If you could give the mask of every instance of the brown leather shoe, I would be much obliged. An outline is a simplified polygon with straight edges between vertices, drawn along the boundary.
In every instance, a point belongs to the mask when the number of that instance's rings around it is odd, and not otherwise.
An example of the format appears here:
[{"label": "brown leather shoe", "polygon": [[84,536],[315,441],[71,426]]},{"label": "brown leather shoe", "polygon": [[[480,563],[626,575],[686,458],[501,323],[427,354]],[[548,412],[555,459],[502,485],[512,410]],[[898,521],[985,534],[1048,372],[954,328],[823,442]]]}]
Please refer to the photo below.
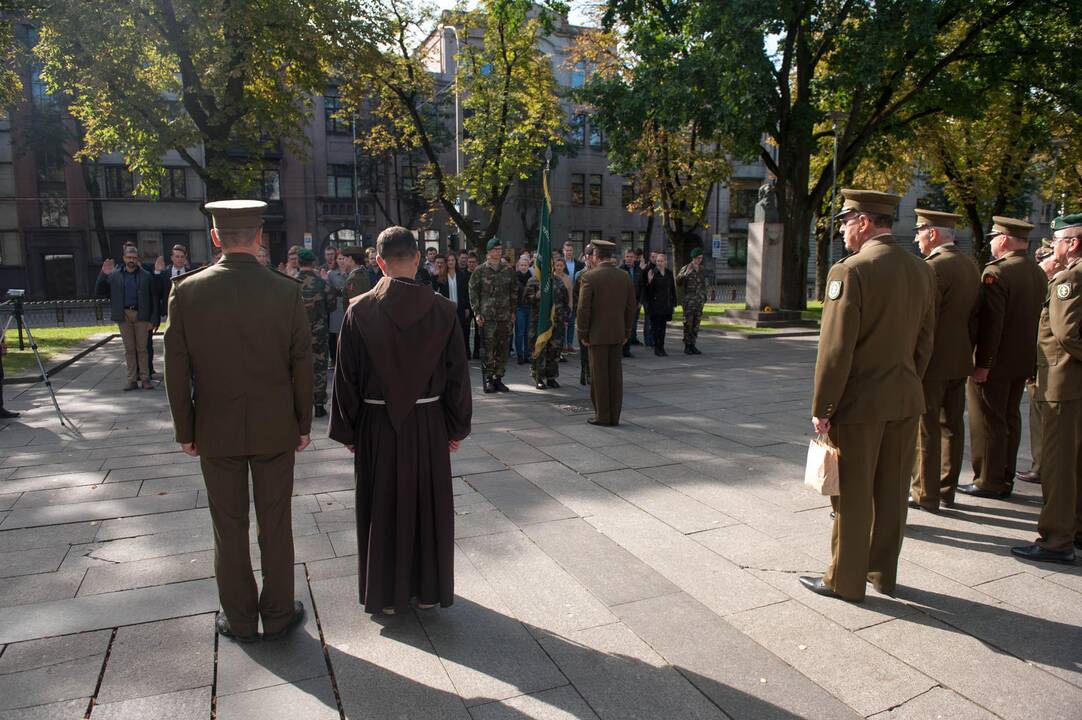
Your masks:
[{"label": "brown leather shoe", "polygon": [[1041,483],[1041,479],[1038,473],[1030,471],[1019,471],[1015,473],[1015,478],[1018,480],[1030,483],[1039,484]]}]

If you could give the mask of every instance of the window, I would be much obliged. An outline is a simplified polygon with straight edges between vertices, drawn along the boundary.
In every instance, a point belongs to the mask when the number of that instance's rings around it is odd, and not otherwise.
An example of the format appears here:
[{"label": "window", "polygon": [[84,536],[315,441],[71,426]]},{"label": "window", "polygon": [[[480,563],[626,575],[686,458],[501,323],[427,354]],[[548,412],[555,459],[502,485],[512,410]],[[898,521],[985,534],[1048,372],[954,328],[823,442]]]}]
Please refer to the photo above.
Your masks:
[{"label": "window", "polygon": [[758,188],[744,185],[734,185],[730,187],[730,218],[743,218],[752,219],[754,212],[754,207],[758,200]]},{"label": "window", "polygon": [[63,228],[69,226],[67,200],[64,194],[48,192],[40,195],[41,227]]},{"label": "window", "polygon": [[728,265],[731,267],[746,267],[747,263],[747,240],[746,236],[731,236],[729,239],[729,250]]},{"label": "window", "polygon": [[639,232],[637,238],[636,248],[645,248],[646,246],[647,235],[646,232]]},{"label": "window", "polygon": [[104,167],[105,183],[105,193],[107,198],[128,198],[132,196],[133,192],[133,178],[132,174],[126,167],[119,165],[110,165]]},{"label": "window", "polygon": [[632,249],[634,244],[634,231],[622,231],[620,234],[620,242],[621,244],[619,250],[622,253]]},{"label": "window", "polygon": [[589,177],[589,204],[593,206],[602,206],[602,175],[598,174],[591,174]]},{"label": "window", "polygon": [[589,147],[594,150],[602,150],[604,147],[604,137],[602,129],[595,123],[591,122],[589,130]]},{"label": "window", "polygon": [[165,168],[165,173],[162,179],[160,191],[160,198],[164,200],[179,200],[186,199],[186,168]]},{"label": "window", "polygon": [[425,249],[432,248],[440,249],[440,230],[429,229],[423,231],[423,240]]},{"label": "window", "polygon": [[339,93],[339,87],[332,85],[327,88],[324,98],[325,128],[327,134],[340,135],[347,135],[351,134],[351,124],[349,120],[344,119],[340,116],[341,106],[341,101]]},{"label": "window", "polygon": [[571,126],[570,141],[577,147],[586,147],[586,114],[577,114],[572,117],[570,125]]},{"label": "window", "polygon": [[281,200],[280,185],[280,176],[278,170],[263,170],[261,177],[261,199],[277,201]]},{"label": "window", "polygon": [[589,233],[589,240],[592,244],[595,241],[600,241],[602,238],[602,231],[598,230],[591,230]]},{"label": "window", "polygon": [[351,165],[343,164],[329,164],[327,172],[327,196],[337,198],[353,198],[353,169]]},{"label": "window", "polygon": [[581,205],[585,204],[585,175],[580,173],[573,173],[571,176],[571,203],[575,205]]},{"label": "window", "polygon": [[634,184],[628,180],[624,180],[621,187],[621,204],[626,208],[632,204],[635,200]]},{"label": "window", "polygon": [[580,88],[584,86],[586,77],[586,65],[582,61],[574,65],[571,73],[570,84],[571,88]]},{"label": "window", "polygon": [[21,266],[23,263],[20,239],[18,232],[12,231],[0,232],[0,264],[8,266]]},{"label": "window", "polygon": [[575,254],[578,255],[583,251],[585,239],[585,233],[582,231],[570,231],[568,238],[575,248]]}]

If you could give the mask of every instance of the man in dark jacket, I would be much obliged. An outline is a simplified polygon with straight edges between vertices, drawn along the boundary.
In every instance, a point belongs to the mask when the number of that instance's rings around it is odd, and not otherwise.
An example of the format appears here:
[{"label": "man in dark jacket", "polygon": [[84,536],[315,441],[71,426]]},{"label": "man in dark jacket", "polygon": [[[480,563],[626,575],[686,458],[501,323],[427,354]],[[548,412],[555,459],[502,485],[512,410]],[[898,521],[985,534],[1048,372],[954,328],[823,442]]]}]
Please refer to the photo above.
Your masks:
[{"label": "man in dark jacket", "polygon": [[124,346],[127,369],[127,378],[123,390],[134,390],[139,382],[144,389],[155,389],[149,377],[146,347],[150,328],[159,323],[159,310],[158,295],[153,275],[140,266],[138,249],[132,245],[124,248],[124,267],[118,270],[113,260],[109,259],[104,262],[96,283],[96,295],[109,296],[111,300],[111,319],[117,322]]},{"label": "man in dark jacket", "polygon": [[638,261],[635,250],[628,248],[625,253],[623,264],[618,267],[628,273],[635,291],[636,311],[629,339],[623,349],[623,357],[631,358],[630,346],[641,344],[637,337],[638,307],[641,302],[642,268]]},{"label": "man in dark jacket", "polygon": [[649,309],[654,352],[658,356],[667,356],[664,345],[667,323],[672,320],[677,301],[675,289],[675,279],[671,270],[666,268],[667,260],[665,255],[659,252],[653,265],[646,270],[643,287],[643,298]]}]

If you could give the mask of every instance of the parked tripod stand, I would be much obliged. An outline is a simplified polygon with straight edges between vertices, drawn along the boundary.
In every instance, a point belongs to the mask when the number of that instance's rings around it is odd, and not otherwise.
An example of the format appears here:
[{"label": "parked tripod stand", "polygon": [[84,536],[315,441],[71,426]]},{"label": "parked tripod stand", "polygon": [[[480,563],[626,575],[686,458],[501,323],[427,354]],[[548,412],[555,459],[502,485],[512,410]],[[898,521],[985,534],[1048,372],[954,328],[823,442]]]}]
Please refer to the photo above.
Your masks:
[{"label": "parked tripod stand", "polygon": [[66,420],[60,407],[50,379],[38,351],[36,341],[33,336],[30,326],[27,322],[24,313],[23,298],[25,291],[21,289],[10,289],[7,293],[10,299],[0,304],[1,305],[9,305],[11,309],[11,314],[4,328],[5,334],[12,320],[16,321],[18,327],[25,330],[29,344],[41,373],[42,381],[48,390],[61,425],[67,427],[72,427]]}]

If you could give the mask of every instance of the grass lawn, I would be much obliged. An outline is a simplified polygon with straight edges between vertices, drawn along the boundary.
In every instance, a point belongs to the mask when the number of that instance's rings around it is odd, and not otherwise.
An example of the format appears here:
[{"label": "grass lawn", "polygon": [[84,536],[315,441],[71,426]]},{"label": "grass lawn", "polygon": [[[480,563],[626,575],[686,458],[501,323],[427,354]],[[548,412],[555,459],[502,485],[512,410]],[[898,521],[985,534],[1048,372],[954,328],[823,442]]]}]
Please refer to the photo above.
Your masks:
[{"label": "grass lawn", "polygon": [[[90,336],[115,330],[115,325],[97,325],[95,326],[48,328],[32,329],[42,361],[48,366],[48,359],[78,344]],[[18,350],[18,333],[13,324],[6,334],[7,354],[3,359],[5,375],[23,374],[29,371],[38,371],[37,364],[24,332],[24,350]]]},{"label": "grass lawn", "polygon": [[[709,303],[704,305],[702,326],[720,330],[759,333],[766,333],[779,332],[775,329],[765,328],[754,328],[732,323],[724,322],[724,311],[731,309],[741,310],[745,308],[744,303]],[[802,312],[802,319],[820,321],[822,313],[822,302],[809,302],[807,309]],[[679,324],[683,323],[683,311],[681,307],[677,307],[674,312],[673,323]]]}]

